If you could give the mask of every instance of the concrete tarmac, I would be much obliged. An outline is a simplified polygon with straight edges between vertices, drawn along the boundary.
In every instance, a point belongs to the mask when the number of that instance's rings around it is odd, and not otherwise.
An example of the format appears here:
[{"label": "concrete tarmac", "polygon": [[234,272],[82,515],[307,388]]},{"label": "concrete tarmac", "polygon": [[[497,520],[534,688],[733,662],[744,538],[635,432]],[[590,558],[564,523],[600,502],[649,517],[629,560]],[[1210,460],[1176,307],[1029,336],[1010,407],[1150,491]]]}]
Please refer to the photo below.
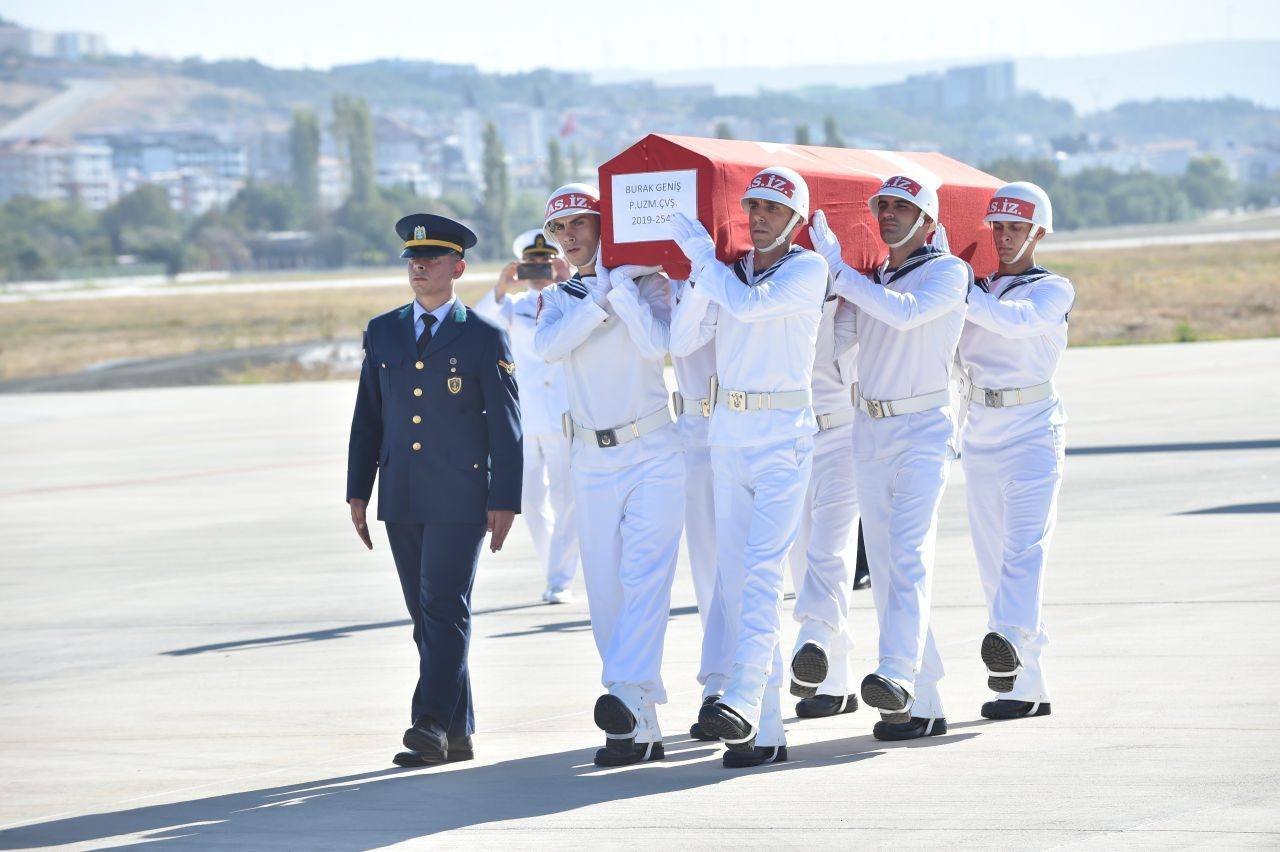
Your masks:
[{"label": "concrete tarmac", "polygon": [[[163,849],[348,850],[397,847],[804,847],[1044,849],[1274,849],[1280,847],[1280,523],[1280,340],[1068,350],[1058,383],[1070,414],[1066,476],[1046,595],[1053,716],[1006,722],[983,721],[977,710],[990,696],[977,650],[987,622],[964,516],[964,474],[957,463],[944,500],[932,618],[949,674],[942,684],[950,733],[897,745],[872,739],[873,712],[787,723],[791,761],[746,772],[722,769],[719,746],[686,738],[700,699],[695,675],[700,631],[686,564],[678,572],[663,670],[672,700],[660,709],[669,757],[660,763],[600,771],[590,761],[603,738],[590,719],[600,674],[581,587],[576,604],[539,605],[542,583],[521,521],[503,553],[483,556],[476,592],[472,663],[479,729],[474,762],[406,771],[390,765],[406,723],[416,658],[384,534],[370,554],[355,539],[343,500],[346,437],[355,386],[348,382],[0,396],[0,849],[117,847],[156,843]],[[874,667],[875,621],[869,592],[857,592],[853,604],[858,676]],[[788,602],[784,656],[795,634]]]}]

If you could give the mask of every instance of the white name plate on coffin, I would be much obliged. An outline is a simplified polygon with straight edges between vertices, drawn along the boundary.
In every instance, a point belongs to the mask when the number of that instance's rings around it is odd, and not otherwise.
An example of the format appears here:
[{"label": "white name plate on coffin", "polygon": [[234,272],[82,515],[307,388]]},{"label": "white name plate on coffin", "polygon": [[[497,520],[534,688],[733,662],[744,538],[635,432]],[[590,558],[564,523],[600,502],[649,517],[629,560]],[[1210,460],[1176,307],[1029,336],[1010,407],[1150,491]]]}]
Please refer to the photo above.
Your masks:
[{"label": "white name plate on coffin", "polygon": [[669,220],[676,211],[682,212],[691,219],[697,219],[697,177],[695,169],[666,171],[616,175],[612,176],[612,193],[613,241],[619,244],[667,240],[671,238]]}]

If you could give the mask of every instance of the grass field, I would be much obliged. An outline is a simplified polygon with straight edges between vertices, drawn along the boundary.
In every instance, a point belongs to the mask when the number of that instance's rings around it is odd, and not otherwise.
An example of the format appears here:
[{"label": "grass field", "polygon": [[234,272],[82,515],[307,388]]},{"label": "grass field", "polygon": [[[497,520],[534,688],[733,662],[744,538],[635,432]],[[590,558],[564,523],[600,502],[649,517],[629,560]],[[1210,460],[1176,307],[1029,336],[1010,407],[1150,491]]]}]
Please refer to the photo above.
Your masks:
[{"label": "grass field", "polygon": [[[320,340],[357,340],[369,317],[408,301],[408,285],[290,292],[261,292],[63,301],[29,301],[0,305],[0,380],[64,374],[111,361]],[[1168,248],[1043,254],[1039,261],[1074,280],[1079,296],[1071,318],[1071,344],[1082,345],[1280,336],[1280,241],[1209,244]],[[306,370],[288,364],[225,377],[229,381],[256,381],[327,377],[325,368]],[[462,300],[473,305],[493,278],[460,284]]]}]

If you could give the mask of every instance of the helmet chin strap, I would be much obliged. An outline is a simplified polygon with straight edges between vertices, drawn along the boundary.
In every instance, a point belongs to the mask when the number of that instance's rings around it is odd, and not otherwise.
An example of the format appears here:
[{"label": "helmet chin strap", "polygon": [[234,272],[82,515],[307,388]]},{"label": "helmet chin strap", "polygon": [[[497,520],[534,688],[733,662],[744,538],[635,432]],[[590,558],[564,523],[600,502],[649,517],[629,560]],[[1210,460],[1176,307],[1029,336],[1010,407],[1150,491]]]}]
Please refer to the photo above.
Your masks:
[{"label": "helmet chin strap", "polygon": [[593,275],[595,271],[594,268],[596,259],[599,253],[599,242],[598,242],[591,256],[579,267],[580,269],[588,267],[593,267]]},{"label": "helmet chin strap", "polygon": [[1039,229],[1040,230],[1039,226],[1033,226],[1029,231],[1027,237],[1018,251],[1008,264],[1010,266],[1017,263],[1031,244]]},{"label": "helmet chin strap", "polygon": [[895,249],[910,241],[923,224],[926,215],[921,211],[914,224],[906,235],[896,242],[887,244],[890,249]]},{"label": "helmet chin strap", "polygon": [[759,249],[759,251],[771,251],[782,245],[795,226],[801,219],[799,212],[794,212],[787,225],[782,230],[776,239],[768,246],[763,249]]}]

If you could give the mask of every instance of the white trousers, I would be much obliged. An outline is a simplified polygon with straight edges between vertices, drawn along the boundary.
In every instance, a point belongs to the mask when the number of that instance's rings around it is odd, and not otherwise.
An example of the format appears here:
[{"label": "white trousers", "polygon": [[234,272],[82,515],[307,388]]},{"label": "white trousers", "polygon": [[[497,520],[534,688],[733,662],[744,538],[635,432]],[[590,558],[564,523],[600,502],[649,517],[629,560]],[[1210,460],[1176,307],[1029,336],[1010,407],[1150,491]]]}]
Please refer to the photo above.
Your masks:
[{"label": "white trousers", "polygon": [[793,617],[800,625],[795,651],[808,641],[816,642],[828,652],[829,670],[827,678],[818,688],[818,694],[840,696],[850,694],[853,639],[848,617],[857,542],[850,537],[858,518],[858,502],[855,484],[851,424],[816,434],[812,473],[807,490],[797,538],[788,557],[797,594]]},{"label": "white trousers", "polygon": [[729,673],[723,700],[757,729],[757,744],[764,746],[784,744],[779,690],[783,674],[780,646],[784,559],[795,540],[813,459],[813,439],[808,436],[748,447],[712,446],[711,453],[715,483],[716,536],[718,553],[717,590],[719,608],[726,627],[720,647],[709,650],[704,642],[704,656],[716,660],[715,670]]},{"label": "white trousers", "polygon": [[686,484],[685,521],[684,540],[689,559],[696,600],[703,629],[702,655],[697,681],[704,686],[703,697],[722,693],[729,671],[714,671],[721,663],[720,649],[728,644],[726,620],[715,602],[717,562],[713,476],[710,448],[704,445],[685,445]]},{"label": "white trousers", "polygon": [[648,459],[628,467],[609,469],[574,468],[573,477],[585,582],[593,635],[603,663],[602,682],[609,691],[622,696],[629,691],[641,697],[646,704],[666,703],[661,674],[662,656],[683,518],[684,464],[681,452]]},{"label": "white trousers", "polygon": [[524,436],[523,447],[524,464],[522,490],[521,513],[527,525],[539,559],[545,569],[547,587],[566,589],[571,586],[578,571],[578,532],[574,515],[574,503],[570,467],[569,442],[561,432]]},{"label": "white trousers", "polygon": [[[924,420],[927,428],[914,440],[904,441],[902,451],[879,458],[858,458],[854,469],[879,631],[879,664],[875,672],[908,686],[916,695],[911,715],[923,718],[942,718],[944,714],[937,685],[945,672],[929,624],[931,591],[939,506],[950,469],[950,421],[931,423],[937,416],[906,415]],[[860,417],[854,428],[870,425]]]},{"label": "white trousers", "polygon": [[693,584],[701,622],[705,631],[715,586],[716,568],[716,549],[713,474],[709,446],[685,446],[685,514],[684,541],[690,564]]},{"label": "white trousers", "polygon": [[969,520],[981,581],[988,608],[988,629],[1002,634],[1016,645],[1023,667],[1012,692],[999,696],[1006,699],[1030,702],[1050,701],[1041,658],[1049,637],[1041,616],[1047,555],[1056,523],[1058,497],[1064,466],[1064,426],[1046,421],[1041,429],[1014,441],[990,446],[974,445],[966,441],[961,459],[965,471]]}]

